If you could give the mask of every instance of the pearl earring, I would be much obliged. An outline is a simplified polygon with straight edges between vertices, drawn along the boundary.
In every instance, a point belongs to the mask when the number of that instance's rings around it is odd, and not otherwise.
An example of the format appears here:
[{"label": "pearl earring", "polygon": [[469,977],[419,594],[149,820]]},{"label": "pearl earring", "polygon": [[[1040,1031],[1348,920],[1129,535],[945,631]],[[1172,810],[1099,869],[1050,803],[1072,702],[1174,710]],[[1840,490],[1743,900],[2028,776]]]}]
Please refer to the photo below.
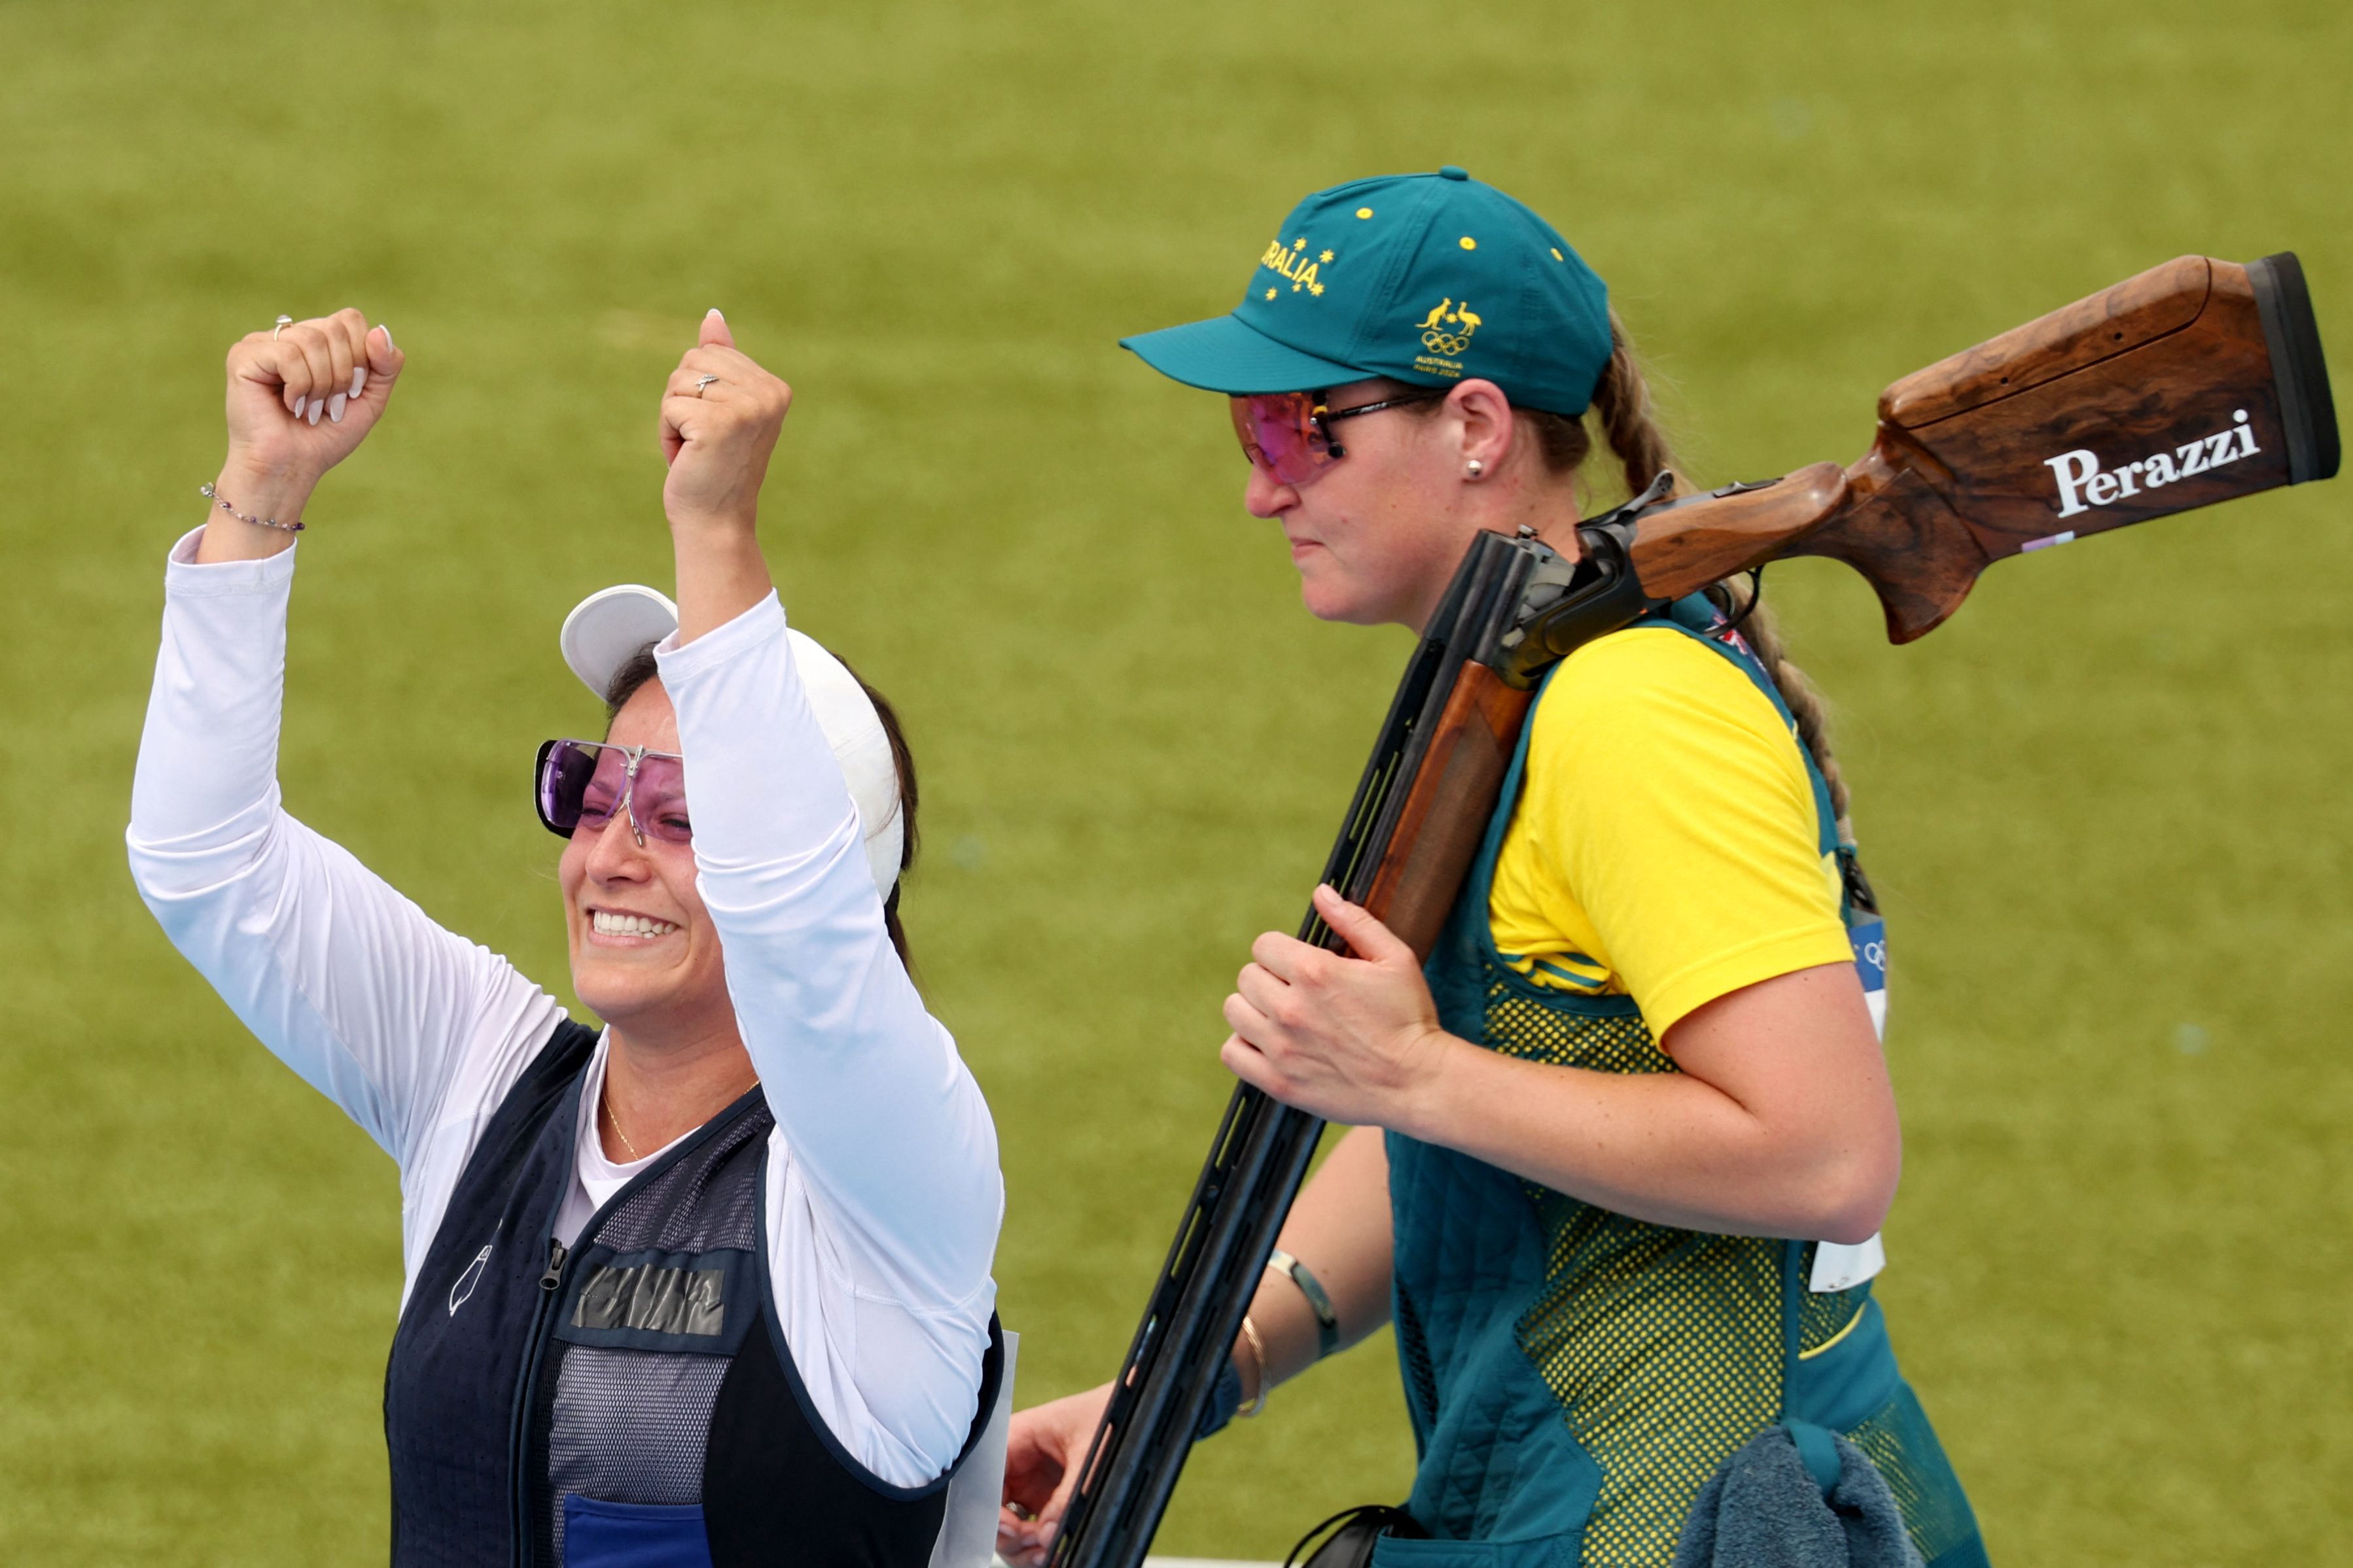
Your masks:
[{"label": "pearl earring", "polygon": [[1467,475],[1472,479],[1476,479],[1483,473],[1483,464],[1479,460],[1474,458],[1467,461],[1466,468]]}]

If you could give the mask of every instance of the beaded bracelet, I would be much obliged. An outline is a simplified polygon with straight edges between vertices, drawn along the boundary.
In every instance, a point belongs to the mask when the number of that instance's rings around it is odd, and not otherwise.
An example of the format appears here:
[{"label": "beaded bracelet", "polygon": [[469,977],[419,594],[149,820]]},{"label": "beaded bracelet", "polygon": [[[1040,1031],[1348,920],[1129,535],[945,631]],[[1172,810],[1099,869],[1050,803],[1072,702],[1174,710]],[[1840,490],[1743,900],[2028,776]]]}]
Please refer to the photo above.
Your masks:
[{"label": "beaded bracelet", "polygon": [[305,524],[299,520],[290,523],[281,522],[272,517],[267,519],[237,512],[230,501],[218,496],[214,484],[206,482],[199,486],[199,494],[214,501],[218,508],[242,521],[251,524],[298,533],[305,529]]}]

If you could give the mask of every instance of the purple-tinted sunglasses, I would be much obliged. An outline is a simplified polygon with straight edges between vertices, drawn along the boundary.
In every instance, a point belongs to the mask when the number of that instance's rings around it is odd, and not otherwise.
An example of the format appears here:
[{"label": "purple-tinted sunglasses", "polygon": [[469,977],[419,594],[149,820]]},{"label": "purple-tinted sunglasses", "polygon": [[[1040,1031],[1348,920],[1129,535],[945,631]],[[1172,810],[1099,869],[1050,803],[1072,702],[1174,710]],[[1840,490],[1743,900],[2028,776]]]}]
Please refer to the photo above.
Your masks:
[{"label": "purple-tinted sunglasses", "polygon": [[683,784],[683,759],[680,755],[604,742],[558,738],[541,746],[535,766],[535,802],[541,822],[553,833],[568,839],[583,829],[600,834],[617,814],[625,814],[640,847],[649,837],[673,844],[690,844],[691,834]]}]

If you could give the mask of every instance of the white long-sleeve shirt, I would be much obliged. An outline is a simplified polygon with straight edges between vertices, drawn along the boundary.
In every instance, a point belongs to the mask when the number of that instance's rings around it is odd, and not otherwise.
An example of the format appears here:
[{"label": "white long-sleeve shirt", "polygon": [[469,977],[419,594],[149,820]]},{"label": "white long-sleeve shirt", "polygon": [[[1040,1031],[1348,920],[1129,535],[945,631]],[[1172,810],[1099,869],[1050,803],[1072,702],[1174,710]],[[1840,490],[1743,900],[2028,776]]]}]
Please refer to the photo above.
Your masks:
[{"label": "white long-sleeve shirt", "polygon": [[[694,816],[699,890],[719,935],[740,1029],[774,1113],[764,1212],[778,1318],[808,1395],[831,1433],[868,1470],[896,1486],[925,1484],[952,1465],[972,1425],[995,1294],[990,1268],[1003,1205],[995,1133],[987,1105],[946,1029],[930,1016],[889,942],[847,787],[803,693],[774,595],[719,629],[657,655],[677,715]],[[284,811],[275,776],[293,548],[262,560],[195,564],[196,531],[170,553],[161,650],[139,757],[128,839],[133,879],[172,941],[270,1051],[355,1121],[398,1164],[403,1202],[404,1305],[469,1156],[499,1104],[560,1021],[558,1004],[496,953],[444,930],[350,855]],[[574,1191],[561,1222],[573,1231],[641,1165],[607,1163],[591,1124],[610,1034],[587,1069]]]}]

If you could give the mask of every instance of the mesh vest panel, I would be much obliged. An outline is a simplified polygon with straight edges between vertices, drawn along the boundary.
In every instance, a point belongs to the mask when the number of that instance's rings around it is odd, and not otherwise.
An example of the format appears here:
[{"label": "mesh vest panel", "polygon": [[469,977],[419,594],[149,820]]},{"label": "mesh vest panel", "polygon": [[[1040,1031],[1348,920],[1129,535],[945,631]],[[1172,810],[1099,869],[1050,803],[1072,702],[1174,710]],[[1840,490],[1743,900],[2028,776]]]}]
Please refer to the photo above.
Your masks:
[{"label": "mesh vest panel", "polygon": [[[1775,1418],[1781,1403],[1783,1244],[1773,1239],[1706,1235],[1632,1220],[1531,1183],[1523,1184],[1544,1234],[1544,1284],[1515,1328],[1518,1341],[1556,1396],[1573,1436],[1601,1468],[1602,1483],[1585,1530],[1583,1562],[1594,1568],[1631,1568],[1669,1559],[1691,1504],[1716,1466]],[[1596,1016],[1567,1012],[1525,994],[1499,964],[1491,972],[1485,1020],[1487,1043],[1504,1055],[1554,1065],[1623,1073],[1674,1072],[1638,1015]]]},{"label": "mesh vest panel", "polygon": [[[562,1562],[565,1492],[651,1505],[702,1502],[706,1445],[712,1415],[732,1356],[565,1342],[558,1337],[541,1373],[547,1462],[534,1470],[534,1514],[553,1562]],[[649,1251],[704,1255],[728,1249],[752,1259],[759,1247],[761,1154],[775,1119],[760,1102],[636,1191],[577,1241],[575,1251],[596,1246],[622,1255]]]}]

